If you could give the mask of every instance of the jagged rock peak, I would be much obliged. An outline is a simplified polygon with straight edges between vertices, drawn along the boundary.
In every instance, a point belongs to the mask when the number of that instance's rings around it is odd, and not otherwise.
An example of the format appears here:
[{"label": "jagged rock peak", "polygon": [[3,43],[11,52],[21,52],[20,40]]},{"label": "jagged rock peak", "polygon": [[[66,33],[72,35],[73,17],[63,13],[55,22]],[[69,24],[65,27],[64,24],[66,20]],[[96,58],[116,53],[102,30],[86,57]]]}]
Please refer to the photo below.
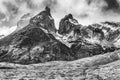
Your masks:
[{"label": "jagged rock peak", "polygon": [[51,16],[50,9],[49,7],[46,7],[44,11],[41,12],[32,18],[31,17],[30,23],[32,23],[32,20],[34,24],[36,20],[40,21],[46,19],[48,16],[52,18]]},{"label": "jagged rock peak", "polygon": [[45,8],[45,12],[46,10],[49,14],[50,13],[50,9],[47,5]]},{"label": "jagged rock peak", "polygon": [[[40,12],[39,14],[34,17],[30,19],[30,23],[25,27],[18,31],[8,36],[3,39],[0,40],[0,61],[3,62],[1,61],[11,62],[15,62],[23,64],[27,64],[43,62],[49,61],[64,60],[72,60],[77,59],[74,57],[74,53],[71,50],[71,49],[66,46],[66,45],[62,43],[53,36],[54,33],[52,32],[55,32],[54,19],[53,20],[49,13],[50,11],[50,10],[47,6],[44,11]],[[7,45],[7,49],[6,47]],[[5,50],[4,48],[5,46]]]},{"label": "jagged rock peak", "polygon": [[64,20],[73,19],[73,15],[71,14],[69,14],[65,16],[64,19]]},{"label": "jagged rock peak", "polygon": [[30,24],[35,25],[44,29],[48,31],[50,31],[55,32],[56,30],[53,17],[51,16],[50,9],[49,7],[46,7],[44,11],[40,12],[39,14],[34,17],[30,19]]},{"label": "jagged rock peak", "polygon": [[58,33],[64,35],[68,34],[72,31],[74,31],[74,29],[79,28],[80,28],[80,24],[78,22],[73,16],[72,14],[69,14],[67,15],[63,18],[61,20],[59,24],[59,28]]}]

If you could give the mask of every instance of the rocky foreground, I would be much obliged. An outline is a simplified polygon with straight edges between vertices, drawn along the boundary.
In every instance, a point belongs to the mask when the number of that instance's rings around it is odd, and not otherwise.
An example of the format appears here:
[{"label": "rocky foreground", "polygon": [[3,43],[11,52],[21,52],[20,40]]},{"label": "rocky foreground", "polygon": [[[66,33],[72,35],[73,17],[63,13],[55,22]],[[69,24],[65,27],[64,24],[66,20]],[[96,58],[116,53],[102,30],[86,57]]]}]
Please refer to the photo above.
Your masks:
[{"label": "rocky foreground", "polygon": [[90,57],[74,61],[69,62],[65,61],[58,61],[50,62],[35,64],[24,65],[9,63],[4,62],[0,63],[0,79],[3,80],[119,80],[120,78],[120,51],[117,51],[113,53],[108,53],[103,55],[99,55],[92,57]]}]

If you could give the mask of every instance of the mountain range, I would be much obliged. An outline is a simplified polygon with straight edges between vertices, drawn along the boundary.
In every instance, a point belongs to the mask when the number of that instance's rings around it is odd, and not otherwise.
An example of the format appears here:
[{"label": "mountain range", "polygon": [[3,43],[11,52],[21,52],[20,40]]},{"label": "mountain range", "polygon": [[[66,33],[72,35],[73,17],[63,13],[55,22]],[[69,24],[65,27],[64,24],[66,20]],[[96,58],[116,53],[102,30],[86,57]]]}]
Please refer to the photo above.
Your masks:
[{"label": "mountain range", "polygon": [[23,64],[31,64],[47,62],[52,61],[70,61],[77,60],[82,58],[89,57],[96,55],[105,54],[109,52],[113,52],[120,49],[120,23],[118,22],[107,22],[109,21],[93,24],[86,26],[79,24],[79,22],[74,18],[72,14],[65,15],[65,17],[61,19],[61,21],[59,23],[59,29],[57,30],[55,26],[54,19],[51,14],[50,9],[51,8],[46,7],[44,11],[41,12],[35,16],[34,17],[29,14],[24,15],[18,23],[17,26],[19,27],[14,32],[7,36],[4,36],[6,37],[0,39],[0,62],[9,62]]}]

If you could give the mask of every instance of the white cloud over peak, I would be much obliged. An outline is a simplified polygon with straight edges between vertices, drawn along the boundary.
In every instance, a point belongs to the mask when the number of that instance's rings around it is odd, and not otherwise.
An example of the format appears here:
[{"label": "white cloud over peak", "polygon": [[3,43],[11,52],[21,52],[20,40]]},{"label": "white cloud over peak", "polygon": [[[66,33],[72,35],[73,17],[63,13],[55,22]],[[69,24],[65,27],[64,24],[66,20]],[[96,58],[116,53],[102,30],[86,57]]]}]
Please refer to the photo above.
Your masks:
[{"label": "white cloud over peak", "polygon": [[[15,26],[22,16],[27,13],[30,13],[34,15],[44,10],[45,6],[47,6],[51,8],[51,13],[54,19],[55,19],[56,27],[58,28],[59,23],[60,19],[64,17],[66,15],[70,13],[78,20],[80,24],[86,25],[99,22],[108,21],[120,21],[120,14],[119,16],[120,10],[120,0],[0,0],[0,27],[6,26],[10,27]],[[0,30],[1,32],[1,27]]]}]

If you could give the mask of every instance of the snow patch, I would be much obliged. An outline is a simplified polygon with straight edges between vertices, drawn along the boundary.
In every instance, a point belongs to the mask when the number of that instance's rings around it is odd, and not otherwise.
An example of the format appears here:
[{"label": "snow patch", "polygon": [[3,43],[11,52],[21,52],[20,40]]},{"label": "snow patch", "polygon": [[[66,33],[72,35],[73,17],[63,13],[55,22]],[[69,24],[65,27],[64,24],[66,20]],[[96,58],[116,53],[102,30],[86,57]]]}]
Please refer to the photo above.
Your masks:
[{"label": "snow patch", "polygon": [[5,35],[6,36],[10,34],[16,30],[17,28],[17,26],[14,26],[10,28],[6,27],[4,27],[0,28],[0,35]]}]

